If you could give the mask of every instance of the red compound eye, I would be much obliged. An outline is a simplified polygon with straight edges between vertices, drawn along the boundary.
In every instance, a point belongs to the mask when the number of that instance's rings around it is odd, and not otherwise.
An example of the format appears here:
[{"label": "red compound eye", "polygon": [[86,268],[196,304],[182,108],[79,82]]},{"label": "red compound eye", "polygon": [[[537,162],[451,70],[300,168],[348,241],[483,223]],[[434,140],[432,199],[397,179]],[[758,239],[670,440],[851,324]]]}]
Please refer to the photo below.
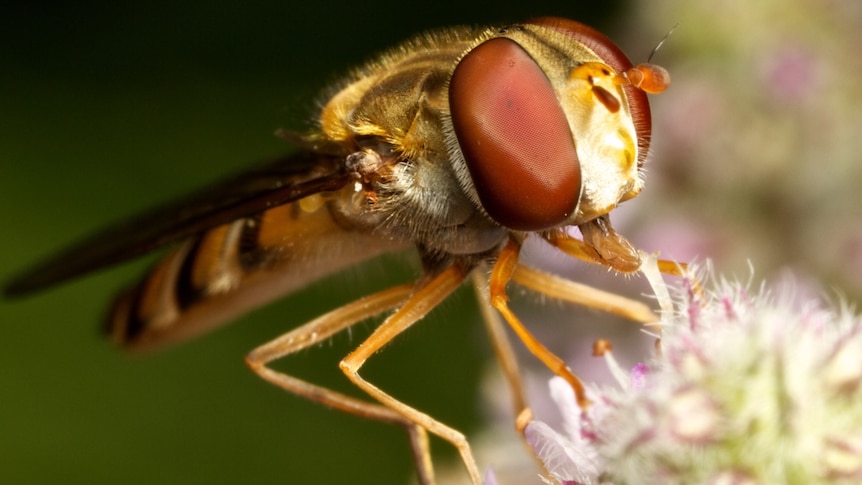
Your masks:
[{"label": "red compound eye", "polygon": [[453,127],[480,201],[488,215],[506,228],[524,231],[544,230],[561,224],[576,210],[581,192],[581,171],[573,136],[556,94],[544,72],[521,46],[508,38],[495,38],[481,44],[468,53],[457,66],[451,78],[449,95]]}]

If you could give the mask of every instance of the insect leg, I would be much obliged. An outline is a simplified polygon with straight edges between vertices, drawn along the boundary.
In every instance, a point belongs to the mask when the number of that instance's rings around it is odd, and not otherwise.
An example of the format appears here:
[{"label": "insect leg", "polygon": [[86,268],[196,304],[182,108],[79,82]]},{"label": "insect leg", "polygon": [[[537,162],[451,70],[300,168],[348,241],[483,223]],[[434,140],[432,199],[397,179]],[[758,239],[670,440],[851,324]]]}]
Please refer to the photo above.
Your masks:
[{"label": "insect leg", "polygon": [[516,428],[520,433],[531,419],[532,421],[532,412],[528,405],[520,374],[517,357],[500,319],[500,314],[492,307],[487,286],[487,265],[483,263],[472,273],[473,277],[475,290],[480,304],[480,308],[495,354],[512,393],[513,407],[516,414]]},{"label": "insect leg", "polygon": [[499,254],[497,260],[492,269],[490,280],[490,293],[491,303],[503,316],[512,329],[524,343],[530,352],[538,358],[553,372],[567,381],[574,390],[577,402],[580,407],[586,408],[590,403],[585,394],[585,390],[582,382],[568,367],[563,360],[549,350],[525,328],[523,324],[511,310],[508,305],[508,298],[505,291],[507,283],[511,280],[518,261],[520,249],[520,244],[511,238]]},{"label": "insect leg", "polygon": [[[523,430],[533,419],[533,413],[527,402],[526,393],[523,386],[517,356],[508,337],[500,315],[491,304],[487,282],[487,263],[482,263],[472,273],[475,291],[479,300],[480,307],[496,358],[509,385],[515,413],[515,430],[524,438]],[[544,462],[537,456],[534,448],[523,438],[523,443],[539,468],[546,471]]]},{"label": "insect leg", "polygon": [[366,418],[404,426],[408,431],[420,482],[424,485],[434,484],[434,480],[427,434],[422,426],[386,406],[357,399],[274,370],[267,367],[268,363],[314,345],[363,320],[396,307],[409,298],[415,288],[413,283],[390,288],[355,301],[325,314],[255,349],[246,356],[246,364],[263,379],[290,392],[332,408]]},{"label": "insect leg", "polygon": [[449,295],[463,282],[471,268],[459,263],[455,263],[434,276],[417,289],[403,305],[380,325],[357,349],[344,358],[340,364],[340,368],[351,381],[389,409],[393,410],[411,422],[451,443],[459,452],[474,485],[482,485],[482,480],[468,442],[463,434],[395,398],[369,382],[359,375],[359,370],[373,354],[423,317]]},{"label": "insect leg", "polygon": [[570,280],[520,264],[515,269],[512,275],[512,281],[539,293],[550,297],[624,317],[638,323],[651,323],[656,322],[660,319],[647,305],[641,302]]}]

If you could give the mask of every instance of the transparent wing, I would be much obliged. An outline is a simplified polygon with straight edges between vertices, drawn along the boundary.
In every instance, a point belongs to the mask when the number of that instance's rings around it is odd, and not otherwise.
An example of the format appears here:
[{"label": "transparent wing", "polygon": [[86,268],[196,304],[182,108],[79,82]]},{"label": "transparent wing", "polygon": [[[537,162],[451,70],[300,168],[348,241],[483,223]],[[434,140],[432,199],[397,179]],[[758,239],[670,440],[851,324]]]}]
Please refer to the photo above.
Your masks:
[{"label": "transparent wing", "polygon": [[41,262],[9,281],[3,291],[8,296],[25,295],[143,254],[165,245],[179,241],[212,228],[319,192],[336,190],[347,184],[348,176],[342,156],[308,152],[298,152],[268,162],[250,171],[223,181],[190,196],[156,208],[101,231]]}]

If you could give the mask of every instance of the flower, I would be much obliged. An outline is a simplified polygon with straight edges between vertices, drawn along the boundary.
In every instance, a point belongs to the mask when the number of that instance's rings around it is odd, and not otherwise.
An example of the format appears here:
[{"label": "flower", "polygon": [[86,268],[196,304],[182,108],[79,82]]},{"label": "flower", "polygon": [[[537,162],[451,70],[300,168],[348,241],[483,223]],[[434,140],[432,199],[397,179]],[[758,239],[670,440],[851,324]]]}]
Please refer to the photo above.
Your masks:
[{"label": "flower", "polygon": [[[694,283],[704,279],[687,276],[679,286],[670,289],[671,297],[661,296],[669,290],[659,278],[649,277],[662,309],[660,356],[637,366],[628,374],[616,368],[619,386],[590,387],[591,406],[583,411],[575,405],[572,392],[560,378],[551,380],[551,395],[567,418],[561,432],[538,421],[527,427],[528,440],[549,471],[548,483],[577,484],[611,483],[616,485],[642,483],[695,484],[860,483],[862,473],[862,321],[845,306],[834,308],[821,301],[797,297],[792,288],[749,290],[748,285],[724,280],[711,282],[708,289]],[[604,357],[612,368],[617,366],[610,352]],[[658,273],[651,259],[645,272]]]}]

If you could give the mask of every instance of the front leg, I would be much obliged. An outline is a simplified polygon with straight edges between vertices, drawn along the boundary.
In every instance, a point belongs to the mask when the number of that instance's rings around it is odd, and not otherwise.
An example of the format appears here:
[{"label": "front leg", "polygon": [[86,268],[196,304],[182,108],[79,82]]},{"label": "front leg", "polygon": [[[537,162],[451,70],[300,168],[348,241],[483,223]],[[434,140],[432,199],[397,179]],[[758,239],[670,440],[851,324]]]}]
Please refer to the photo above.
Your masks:
[{"label": "front leg", "polygon": [[[490,302],[493,307],[498,310],[505,320],[531,353],[540,360],[553,372],[567,381],[573,389],[579,406],[583,409],[587,408],[590,402],[586,396],[585,388],[580,378],[575,375],[562,359],[544,346],[523,324],[509,307],[506,286],[511,279],[517,267],[521,245],[511,237],[500,253],[492,269],[489,285]],[[521,415],[529,416],[529,408],[519,411],[519,432],[523,432],[523,426],[527,423],[521,423]]]}]

